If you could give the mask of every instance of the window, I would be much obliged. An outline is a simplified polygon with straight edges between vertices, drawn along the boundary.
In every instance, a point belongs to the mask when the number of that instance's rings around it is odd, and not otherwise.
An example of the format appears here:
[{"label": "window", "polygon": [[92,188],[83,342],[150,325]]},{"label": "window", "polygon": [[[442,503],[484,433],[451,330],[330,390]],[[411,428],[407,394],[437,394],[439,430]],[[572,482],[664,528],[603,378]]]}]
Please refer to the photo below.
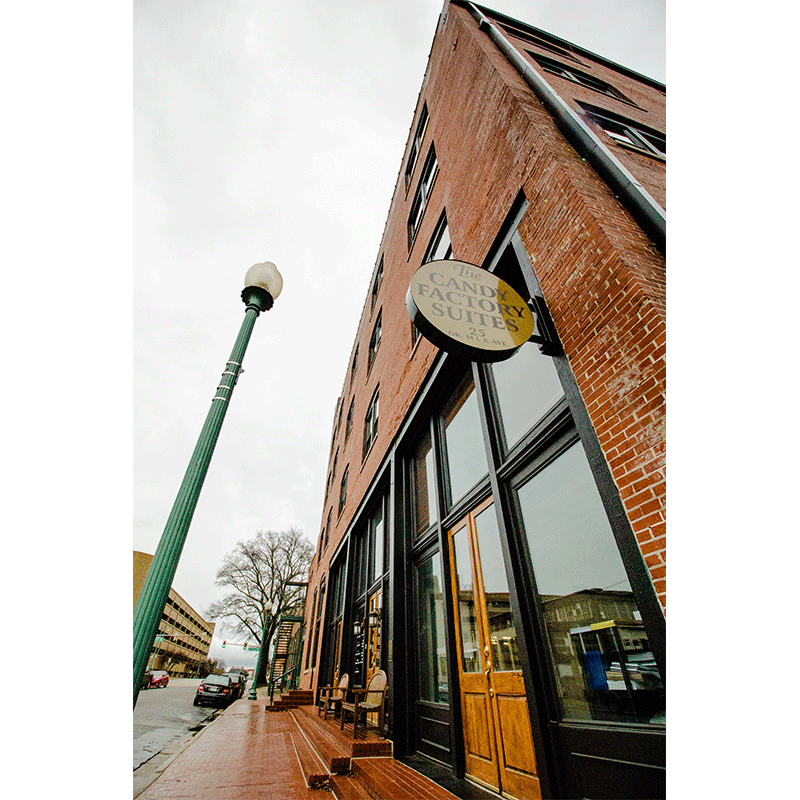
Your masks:
[{"label": "window", "polygon": [[349,464],[345,469],[342,476],[340,487],[340,492],[338,508],[338,514],[340,514],[344,508],[346,503],[348,477],[349,469]]},{"label": "window", "polygon": [[422,264],[431,261],[449,259],[453,257],[450,236],[448,228],[446,214],[443,212],[428,246],[425,255],[422,260]]},{"label": "window", "polygon": [[630,99],[609,83],[590,74],[537,54],[527,51],[536,63],[538,63],[545,71],[555,74],[622,101],[634,105]]},{"label": "window", "polygon": [[383,276],[384,264],[383,257],[382,257],[373,283],[371,295],[371,306],[374,308],[377,298],[382,281]]},{"label": "window", "polygon": [[420,117],[411,146],[405,174],[406,189],[411,181],[421,148],[429,117],[426,104],[424,104],[421,112]]},{"label": "window", "polygon": [[379,393],[377,388],[370,402],[365,419],[364,427],[363,456],[365,458],[377,435]]},{"label": "window", "polygon": [[419,183],[412,204],[408,222],[409,250],[412,246],[422,220],[438,170],[438,163],[434,149],[432,145],[422,171]]},{"label": "window", "polygon": [[518,487],[518,497],[548,635],[549,645],[564,717],[570,719],[588,719],[661,724],[665,722],[664,688],[631,587],[588,461],[580,442],[576,442]]},{"label": "window", "polygon": [[382,309],[378,315],[371,337],[369,345],[368,362],[368,371],[370,370],[374,362],[381,339],[382,313]]},{"label": "window", "polygon": [[436,507],[436,491],[434,457],[430,431],[429,429],[416,448],[411,462],[413,494],[414,529],[417,534],[424,532],[438,517]]},{"label": "window", "polygon": [[469,489],[488,473],[488,466],[479,414],[478,402],[471,371],[468,372],[442,413],[446,448],[451,505],[453,505],[465,495]]},{"label": "window", "polygon": [[440,554],[437,552],[416,567],[414,586],[416,617],[418,678],[418,696],[420,700],[439,703],[447,703],[449,698],[446,639],[445,634],[445,608]]},{"label": "window", "polygon": [[354,354],[350,372],[350,383],[352,384],[353,379],[355,375],[357,369],[359,350],[358,345],[354,353]]},{"label": "window", "polygon": [[[310,665],[310,659],[315,647],[315,643],[311,635],[308,640],[308,648],[306,654],[306,659],[305,668],[308,669]],[[314,624],[316,617],[317,599],[317,590],[315,588],[311,615],[309,619],[310,626]],[[316,663],[316,655],[314,652],[314,663]]]},{"label": "window", "polygon": [[353,420],[354,404],[354,397],[351,402],[346,420],[345,431],[345,443],[349,437],[350,433],[352,429]]},{"label": "window", "polygon": [[584,103],[579,103],[591,120],[601,127],[605,133],[621,146],[652,155],[666,157],[666,138],[665,134],[633,121],[615,113]]},{"label": "window", "polygon": [[509,24],[502,24],[499,26],[514,37],[523,40],[561,56],[577,62],[578,60],[566,50],[561,47],[552,44],[539,36],[533,34],[516,27]]}]

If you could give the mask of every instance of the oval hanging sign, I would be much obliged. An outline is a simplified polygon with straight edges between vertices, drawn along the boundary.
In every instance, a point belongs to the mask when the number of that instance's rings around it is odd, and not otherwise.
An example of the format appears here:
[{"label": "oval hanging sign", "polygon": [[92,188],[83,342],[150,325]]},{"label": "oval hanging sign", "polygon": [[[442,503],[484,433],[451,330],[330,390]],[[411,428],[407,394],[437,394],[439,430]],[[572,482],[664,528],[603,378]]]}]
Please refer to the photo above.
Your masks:
[{"label": "oval hanging sign", "polygon": [[534,317],[526,302],[510,285],[486,270],[465,262],[454,260],[438,260],[423,264],[412,276],[406,300],[407,309],[413,323],[423,336],[445,351],[459,354],[480,362],[497,362],[511,357],[533,334],[535,326]]}]

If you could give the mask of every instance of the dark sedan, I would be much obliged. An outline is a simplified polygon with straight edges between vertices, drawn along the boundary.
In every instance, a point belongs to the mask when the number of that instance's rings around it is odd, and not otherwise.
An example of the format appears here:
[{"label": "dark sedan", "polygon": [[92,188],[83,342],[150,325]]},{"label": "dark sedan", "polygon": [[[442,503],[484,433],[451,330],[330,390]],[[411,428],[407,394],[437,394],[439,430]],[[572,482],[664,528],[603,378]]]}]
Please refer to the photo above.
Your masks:
[{"label": "dark sedan", "polygon": [[227,707],[235,698],[235,687],[230,677],[226,675],[210,675],[203,679],[198,687],[193,704],[199,706],[204,704],[217,705],[221,707]]},{"label": "dark sedan", "polygon": [[231,677],[234,687],[234,697],[237,699],[243,695],[246,681],[246,676],[238,672],[228,672],[223,674],[223,676]]}]

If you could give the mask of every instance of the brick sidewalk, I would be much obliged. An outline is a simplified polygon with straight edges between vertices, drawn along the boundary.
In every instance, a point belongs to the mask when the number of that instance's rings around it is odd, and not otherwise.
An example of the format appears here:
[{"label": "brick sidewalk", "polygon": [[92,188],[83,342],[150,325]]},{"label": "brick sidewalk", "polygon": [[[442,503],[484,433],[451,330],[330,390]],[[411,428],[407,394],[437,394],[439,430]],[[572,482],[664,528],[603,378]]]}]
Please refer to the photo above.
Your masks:
[{"label": "brick sidewalk", "polygon": [[312,800],[322,793],[307,788],[292,740],[292,732],[297,729],[289,714],[264,712],[265,700],[251,701],[242,699],[236,702],[193,740],[187,749],[175,758],[160,777],[139,796],[139,800],[172,800],[180,798],[195,800]]}]

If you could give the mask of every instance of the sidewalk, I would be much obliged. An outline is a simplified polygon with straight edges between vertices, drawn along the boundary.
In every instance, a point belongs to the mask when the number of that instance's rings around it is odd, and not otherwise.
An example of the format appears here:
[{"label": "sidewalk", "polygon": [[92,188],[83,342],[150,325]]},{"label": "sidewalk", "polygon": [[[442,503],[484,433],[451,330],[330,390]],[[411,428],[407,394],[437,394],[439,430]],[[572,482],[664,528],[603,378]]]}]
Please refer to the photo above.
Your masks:
[{"label": "sidewalk", "polygon": [[[341,754],[339,725],[332,720],[328,729],[318,728],[313,707],[273,713],[267,713],[266,689],[259,688],[257,700],[239,699],[194,737],[183,742],[152,783],[137,796],[139,800],[325,800],[450,800],[459,798],[420,773],[387,755],[374,756],[376,746],[391,745],[383,740],[354,745],[352,738],[346,742],[354,750],[349,772],[334,774],[332,754]],[[479,796],[461,793],[462,797]]]},{"label": "sidewalk", "polygon": [[266,698],[254,701],[239,699],[211,724],[190,741],[187,747],[175,757],[160,776],[139,795],[139,800],[153,800],[185,798],[195,800],[312,800],[320,797],[321,792],[308,790],[294,747],[291,734],[292,719],[284,713],[265,713]]}]

